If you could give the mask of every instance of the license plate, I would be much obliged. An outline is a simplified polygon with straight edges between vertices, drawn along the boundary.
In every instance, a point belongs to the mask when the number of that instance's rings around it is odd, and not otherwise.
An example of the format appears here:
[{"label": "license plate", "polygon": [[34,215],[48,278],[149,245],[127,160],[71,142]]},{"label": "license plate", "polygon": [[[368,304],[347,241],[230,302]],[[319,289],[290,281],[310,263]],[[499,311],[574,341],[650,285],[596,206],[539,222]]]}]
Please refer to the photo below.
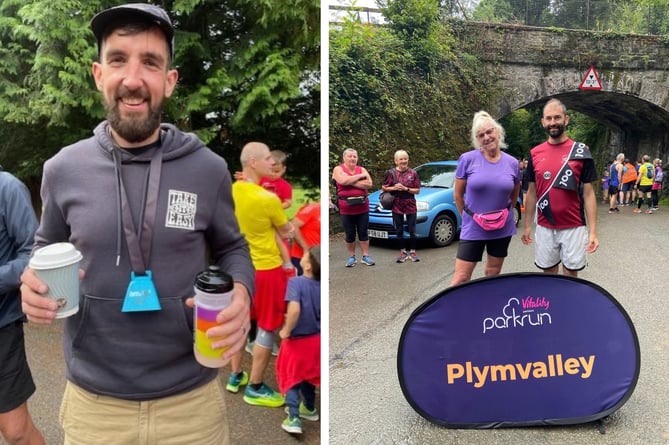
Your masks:
[{"label": "license plate", "polygon": [[388,239],[388,232],[386,231],[368,230],[368,235],[369,237],[378,238]]}]

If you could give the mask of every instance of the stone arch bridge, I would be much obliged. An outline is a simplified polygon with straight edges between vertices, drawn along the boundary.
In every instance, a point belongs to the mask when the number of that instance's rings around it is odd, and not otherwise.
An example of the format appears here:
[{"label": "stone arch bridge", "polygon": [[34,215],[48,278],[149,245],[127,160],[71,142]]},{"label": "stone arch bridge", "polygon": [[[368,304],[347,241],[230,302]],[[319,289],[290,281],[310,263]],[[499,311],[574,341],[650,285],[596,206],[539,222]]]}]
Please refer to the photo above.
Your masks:
[{"label": "stone arch bridge", "polygon": [[[623,152],[632,160],[645,153],[666,160],[669,153],[669,37],[620,34],[474,22],[458,22],[453,24],[455,32],[483,62],[497,81],[489,111],[495,116],[501,117],[517,109],[541,107],[549,97],[557,97],[569,108],[587,115],[606,125],[609,130],[608,151],[603,155],[610,159],[618,152]],[[580,85],[590,66],[594,66],[602,86],[602,90],[580,90]]]}]

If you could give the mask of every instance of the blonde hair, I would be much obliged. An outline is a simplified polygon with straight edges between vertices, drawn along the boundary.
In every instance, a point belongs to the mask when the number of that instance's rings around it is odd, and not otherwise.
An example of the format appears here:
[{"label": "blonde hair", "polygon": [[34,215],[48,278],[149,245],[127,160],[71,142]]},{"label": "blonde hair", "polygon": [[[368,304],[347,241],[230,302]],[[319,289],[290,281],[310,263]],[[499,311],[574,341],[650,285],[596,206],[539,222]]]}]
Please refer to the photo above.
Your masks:
[{"label": "blonde hair", "polygon": [[476,136],[487,122],[492,123],[493,127],[497,130],[499,138],[498,139],[500,149],[508,148],[505,142],[505,131],[503,127],[485,111],[478,111],[474,116],[471,131],[471,139],[473,147],[477,149],[481,148]]},{"label": "blonde hair", "polygon": [[401,155],[406,155],[407,159],[409,157],[408,153],[404,150],[397,150],[394,155],[394,159],[396,159]]}]

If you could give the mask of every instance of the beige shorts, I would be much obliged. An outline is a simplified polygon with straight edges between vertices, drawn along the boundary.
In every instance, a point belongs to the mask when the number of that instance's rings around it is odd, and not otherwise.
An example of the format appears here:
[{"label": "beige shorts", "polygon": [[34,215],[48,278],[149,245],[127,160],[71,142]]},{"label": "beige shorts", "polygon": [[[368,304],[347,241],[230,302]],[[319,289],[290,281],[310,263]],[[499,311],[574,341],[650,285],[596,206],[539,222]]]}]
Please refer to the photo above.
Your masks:
[{"label": "beige shorts", "polygon": [[588,243],[588,229],[584,226],[567,229],[552,229],[537,225],[535,233],[535,264],[541,269],[550,269],[562,262],[564,268],[573,271],[578,271],[584,269],[587,263],[586,250]]},{"label": "beige shorts", "polygon": [[131,401],[93,394],[67,381],[60,412],[60,421],[65,433],[64,445],[180,445],[187,444],[210,445],[229,445],[228,424],[221,383],[218,378],[211,382],[186,393],[149,401]]}]

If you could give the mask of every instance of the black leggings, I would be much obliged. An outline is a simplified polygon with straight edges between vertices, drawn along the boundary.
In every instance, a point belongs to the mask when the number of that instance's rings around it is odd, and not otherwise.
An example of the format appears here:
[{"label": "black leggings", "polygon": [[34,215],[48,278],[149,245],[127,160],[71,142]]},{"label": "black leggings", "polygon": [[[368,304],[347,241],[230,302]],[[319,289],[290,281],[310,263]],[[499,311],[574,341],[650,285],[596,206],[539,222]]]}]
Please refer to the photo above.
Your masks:
[{"label": "black leggings", "polygon": [[651,196],[653,207],[658,207],[659,203],[659,194],[660,190],[658,189],[654,190],[651,190]]},{"label": "black leggings", "polygon": [[[416,222],[417,214],[415,213],[403,215],[405,214],[393,213],[393,224],[396,231],[397,240],[400,240],[400,248],[406,249],[415,250],[416,242]],[[406,216],[406,222],[407,230],[409,233],[409,238],[407,241],[404,237],[404,219]]]},{"label": "black leggings", "polygon": [[346,215],[340,214],[340,216],[345,233],[345,243],[354,243],[356,240],[356,234],[359,241],[368,241],[368,234],[369,214],[366,212],[361,214],[351,215]]}]

